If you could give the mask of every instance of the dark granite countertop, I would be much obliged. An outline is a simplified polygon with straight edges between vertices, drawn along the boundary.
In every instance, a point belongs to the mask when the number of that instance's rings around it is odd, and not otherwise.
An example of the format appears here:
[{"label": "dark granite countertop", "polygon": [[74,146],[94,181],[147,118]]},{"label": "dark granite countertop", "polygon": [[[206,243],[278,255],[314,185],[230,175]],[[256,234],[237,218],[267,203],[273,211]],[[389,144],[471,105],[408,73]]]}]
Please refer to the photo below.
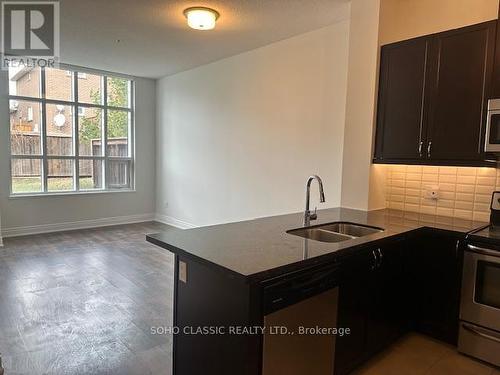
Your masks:
[{"label": "dark granite countertop", "polygon": [[384,232],[338,243],[326,243],[304,239],[285,232],[302,226],[303,213],[299,213],[262,218],[253,220],[184,230],[176,230],[147,236],[148,241],[181,256],[197,260],[226,272],[235,277],[239,277],[249,282],[259,281],[285,273],[335,259],[371,242],[375,243],[390,237],[405,234],[426,227],[451,231],[464,236],[470,231],[485,225],[487,223],[385,209],[373,211],[364,211],[340,208],[334,208],[318,211],[318,218],[313,225],[342,221],[364,224],[383,228]]}]

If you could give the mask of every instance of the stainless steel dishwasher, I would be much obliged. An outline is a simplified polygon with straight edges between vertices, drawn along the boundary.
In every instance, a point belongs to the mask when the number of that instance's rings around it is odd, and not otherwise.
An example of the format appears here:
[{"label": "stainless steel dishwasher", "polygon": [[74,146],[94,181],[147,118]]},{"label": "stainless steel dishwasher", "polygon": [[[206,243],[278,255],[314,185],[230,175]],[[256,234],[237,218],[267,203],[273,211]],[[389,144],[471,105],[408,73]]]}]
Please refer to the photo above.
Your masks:
[{"label": "stainless steel dishwasher", "polygon": [[[264,322],[266,329],[263,340],[263,375],[285,374],[290,375],[332,375],[334,371],[335,345],[336,338],[331,331],[336,328],[337,320],[338,284],[338,266],[334,264],[329,266],[289,275],[265,287],[264,292],[265,313]],[[305,333],[304,328],[313,329],[320,328],[328,331],[321,334],[314,332]]]}]

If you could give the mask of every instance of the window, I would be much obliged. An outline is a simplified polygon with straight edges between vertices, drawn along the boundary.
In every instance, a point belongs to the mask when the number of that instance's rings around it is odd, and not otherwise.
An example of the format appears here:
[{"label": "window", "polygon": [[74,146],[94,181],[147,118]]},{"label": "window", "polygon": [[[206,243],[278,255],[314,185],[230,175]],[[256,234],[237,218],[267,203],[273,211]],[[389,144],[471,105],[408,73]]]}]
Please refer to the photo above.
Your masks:
[{"label": "window", "polygon": [[104,74],[79,72],[68,68],[62,70],[50,68],[25,70],[9,68],[9,99],[11,167],[11,191],[13,195],[67,193],[132,189],[134,181],[133,124],[134,115],[133,100],[134,81],[126,78]]}]

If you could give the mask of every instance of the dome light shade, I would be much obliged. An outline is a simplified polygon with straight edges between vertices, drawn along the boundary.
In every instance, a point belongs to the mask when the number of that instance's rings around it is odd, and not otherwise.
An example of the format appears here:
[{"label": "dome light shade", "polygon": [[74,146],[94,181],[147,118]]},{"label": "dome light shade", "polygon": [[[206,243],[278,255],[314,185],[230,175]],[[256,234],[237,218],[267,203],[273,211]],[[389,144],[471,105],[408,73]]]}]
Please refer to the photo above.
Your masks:
[{"label": "dome light shade", "polygon": [[184,10],[184,15],[186,16],[188,25],[192,28],[198,30],[211,30],[215,28],[216,22],[220,15],[218,12],[213,9],[204,7],[192,7]]}]

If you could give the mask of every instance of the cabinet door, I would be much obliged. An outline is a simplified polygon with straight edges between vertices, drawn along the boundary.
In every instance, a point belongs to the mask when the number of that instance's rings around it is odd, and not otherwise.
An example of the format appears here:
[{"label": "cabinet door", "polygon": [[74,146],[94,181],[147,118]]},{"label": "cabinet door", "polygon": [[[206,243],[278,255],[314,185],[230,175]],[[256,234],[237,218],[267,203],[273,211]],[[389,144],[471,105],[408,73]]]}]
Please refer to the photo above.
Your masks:
[{"label": "cabinet door", "polygon": [[490,98],[500,98],[500,20],[497,20],[497,34],[496,38],[495,51],[493,75],[491,93]]},{"label": "cabinet door", "polygon": [[413,286],[412,299],[417,331],[449,343],[453,345],[457,345],[460,296],[463,257],[463,253],[457,245],[458,238],[452,235],[433,232],[426,232],[413,244],[411,257]]},{"label": "cabinet door", "polygon": [[457,161],[480,160],[482,155],[487,96],[492,76],[493,60],[496,26],[496,21],[486,23],[438,34],[434,37],[430,54],[432,60],[430,107],[427,137],[425,148],[426,156],[432,160]]},{"label": "cabinet door", "polygon": [[421,144],[424,131],[423,127],[425,123],[425,104],[426,76],[428,68],[428,60],[429,38],[420,38],[414,40],[383,46],[381,53],[380,80],[375,155],[375,159],[381,162],[386,159],[399,160],[405,160],[420,159]]},{"label": "cabinet door", "polygon": [[409,295],[407,287],[408,275],[406,271],[407,259],[407,243],[403,239],[398,241],[374,250],[379,254],[378,268],[373,272],[372,281],[369,287],[371,291],[371,303],[367,321],[366,350],[370,356],[385,348],[389,345],[408,329],[410,320],[408,305],[408,299]]},{"label": "cabinet door", "polygon": [[339,288],[338,315],[338,319],[337,323],[338,327],[347,328],[351,331],[349,335],[342,336],[338,336],[336,340],[335,361],[335,375],[341,375],[350,373],[356,367],[364,361],[366,357],[365,348],[366,326],[366,319],[370,297],[371,269],[375,263],[371,251],[366,250],[348,259],[341,267],[342,276]]}]

